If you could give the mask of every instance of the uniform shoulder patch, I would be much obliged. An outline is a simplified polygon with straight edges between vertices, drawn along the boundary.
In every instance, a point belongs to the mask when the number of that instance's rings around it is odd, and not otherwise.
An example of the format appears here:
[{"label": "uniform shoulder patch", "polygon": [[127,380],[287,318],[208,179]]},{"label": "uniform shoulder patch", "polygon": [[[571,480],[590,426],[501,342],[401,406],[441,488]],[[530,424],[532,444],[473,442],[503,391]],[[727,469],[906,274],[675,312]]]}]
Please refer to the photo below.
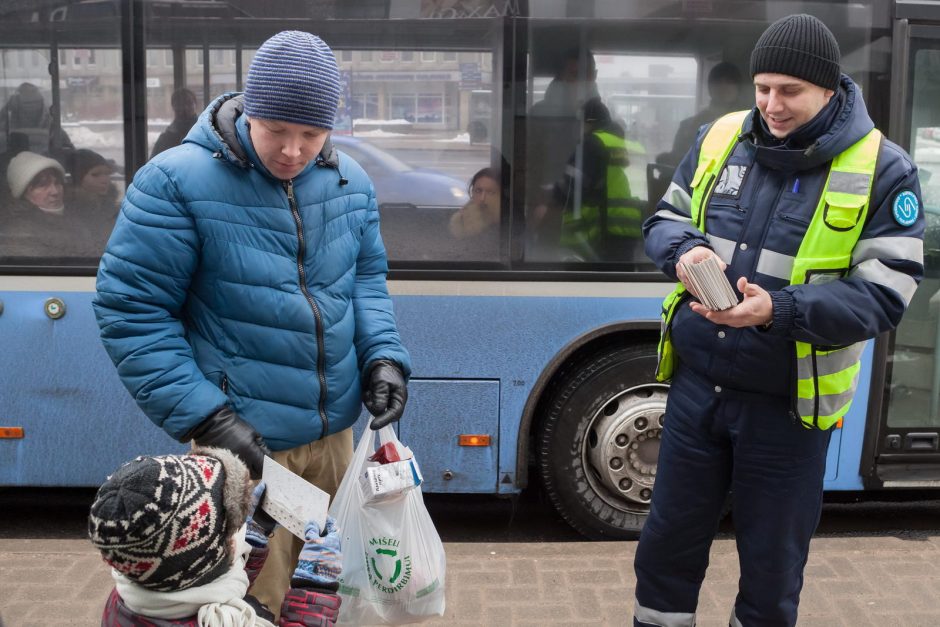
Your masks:
[{"label": "uniform shoulder patch", "polygon": [[916,222],[919,212],[919,201],[913,191],[909,190],[904,190],[897,194],[894,200],[892,211],[895,221],[900,225],[906,227],[910,227]]}]

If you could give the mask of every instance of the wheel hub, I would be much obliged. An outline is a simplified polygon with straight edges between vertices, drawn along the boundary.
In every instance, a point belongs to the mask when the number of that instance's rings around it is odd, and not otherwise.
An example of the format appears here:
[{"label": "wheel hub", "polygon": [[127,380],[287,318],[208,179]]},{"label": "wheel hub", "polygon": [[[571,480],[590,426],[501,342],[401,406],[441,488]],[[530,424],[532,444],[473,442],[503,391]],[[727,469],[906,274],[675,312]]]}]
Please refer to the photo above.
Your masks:
[{"label": "wheel hub", "polygon": [[635,511],[638,506],[649,507],[655,477],[668,387],[658,385],[644,385],[621,392],[605,403],[592,419],[585,442],[583,456],[593,472],[587,474],[588,480],[597,493],[613,507],[626,511]]}]

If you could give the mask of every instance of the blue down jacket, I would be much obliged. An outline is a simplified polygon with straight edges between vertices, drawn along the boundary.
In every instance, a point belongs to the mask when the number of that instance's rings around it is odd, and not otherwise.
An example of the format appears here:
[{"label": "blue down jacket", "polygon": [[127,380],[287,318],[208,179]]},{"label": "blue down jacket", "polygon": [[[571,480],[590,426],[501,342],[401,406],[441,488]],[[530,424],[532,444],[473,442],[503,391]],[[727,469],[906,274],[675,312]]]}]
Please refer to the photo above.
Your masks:
[{"label": "blue down jacket", "polygon": [[224,94],[208,106],[182,144],[155,157],[135,174],[99,268],[94,306],[103,342],[127,388],[149,418],[177,440],[226,403],[260,432],[272,450],[284,450],[350,427],[361,412],[361,378],[372,361],[385,358],[401,364],[408,377],[411,361],[400,340],[386,284],[387,265],[373,185],[358,163],[326,145],[318,158],[292,181],[297,211],[295,215],[288,200],[287,183],[273,178],[261,163],[250,142],[240,94]]},{"label": "blue down jacket", "polygon": [[825,346],[841,346],[868,339],[897,326],[923,274],[923,209],[909,227],[892,213],[897,199],[906,191],[921,199],[916,167],[905,152],[886,138],[881,145],[866,224],[853,254],[852,268],[846,277],[821,285],[789,285],[789,270],[781,272],[778,260],[795,256],[821,196],[831,160],[874,128],[856,84],[843,74],[839,91],[819,115],[780,143],[764,129],[757,108],[746,118],[739,141],[727,161],[724,185],[716,186],[707,209],[705,236],[690,222],[691,184],[705,127],[681,164],[656,213],[643,224],[647,255],[670,277],[676,279],[675,264],[679,257],[696,245],[711,246],[728,265],[726,274],[733,286],[741,276],[769,291],[774,304],[771,329],[718,327],[683,304],[673,320],[672,337],[681,364],[724,388],[789,398],[795,370],[794,340]]}]

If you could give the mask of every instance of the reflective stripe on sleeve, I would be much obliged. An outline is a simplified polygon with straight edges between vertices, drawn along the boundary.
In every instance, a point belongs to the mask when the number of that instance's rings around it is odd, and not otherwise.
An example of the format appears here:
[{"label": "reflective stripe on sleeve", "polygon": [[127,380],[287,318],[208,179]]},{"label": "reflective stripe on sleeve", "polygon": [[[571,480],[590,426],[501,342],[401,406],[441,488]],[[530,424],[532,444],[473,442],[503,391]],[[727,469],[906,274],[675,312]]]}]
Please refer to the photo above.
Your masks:
[{"label": "reflective stripe on sleeve", "polygon": [[665,219],[691,224],[692,220],[690,216],[684,216],[671,211],[666,209],[662,209],[653,214],[659,217]]},{"label": "reflective stripe on sleeve", "polygon": [[852,265],[857,265],[872,258],[908,260],[923,264],[923,242],[920,238],[908,237],[878,237],[858,241],[852,253]]},{"label": "reflective stripe on sleeve", "polygon": [[904,273],[889,268],[878,259],[870,259],[859,264],[852,269],[849,276],[853,278],[859,278],[891,289],[899,293],[908,306],[917,288],[917,283],[912,277]]},{"label": "reflective stripe on sleeve", "polygon": [[759,273],[788,281],[790,280],[794,261],[794,256],[786,255],[767,249],[763,249],[760,254],[756,270]]},{"label": "reflective stripe on sleeve", "polygon": [[692,200],[688,192],[675,182],[671,182],[664,195],[662,200],[683,211],[691,213],[691,206]]}]

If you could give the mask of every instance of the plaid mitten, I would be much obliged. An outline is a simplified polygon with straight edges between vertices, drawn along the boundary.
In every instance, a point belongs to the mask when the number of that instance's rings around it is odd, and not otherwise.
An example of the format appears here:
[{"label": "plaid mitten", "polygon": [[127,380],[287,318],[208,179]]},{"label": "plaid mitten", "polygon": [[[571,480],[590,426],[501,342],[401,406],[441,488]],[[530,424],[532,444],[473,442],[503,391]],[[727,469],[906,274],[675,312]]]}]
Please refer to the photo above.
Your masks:
[{"label": "plaid mitten", "polygon": [[341,544],[339,531],[333,518],[327,517],[324,534],[320,534],[319,526],[313,521],[309,522],[305,530],[305,543],[300,553],[298,563],[291,580],[291,586],[301,588],[319,587],[335,591],[338,587],[337,580],[342,571],[341,560]]}]

